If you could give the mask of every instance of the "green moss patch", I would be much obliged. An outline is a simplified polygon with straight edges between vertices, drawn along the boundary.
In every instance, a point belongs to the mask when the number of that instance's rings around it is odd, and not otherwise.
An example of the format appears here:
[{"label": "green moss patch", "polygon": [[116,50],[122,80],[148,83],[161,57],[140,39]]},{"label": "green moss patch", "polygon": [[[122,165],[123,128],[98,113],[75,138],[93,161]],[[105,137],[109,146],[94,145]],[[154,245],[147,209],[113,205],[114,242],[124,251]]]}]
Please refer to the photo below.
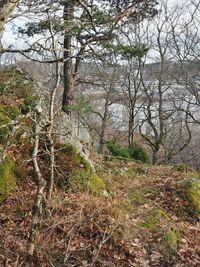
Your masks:
[{"label": "green moss patch", "polygon": [[127,172],[127,173],[132,174],[145,174],[146,173],[146,169],[142,167],[132,167],[128,169]]},{"label": "green moss patch", "polygon": [[70,175],[68,183],[69,183],[69,188],[70,188],[77,191],[88,190],[94,194],[96,194],[101,195],[106,188],[104,181],[95,173],[90,173],[85,170],[75,170],[72,175]]},{"label": "green moss patch", "polygon": [[143,205],[141,204],[147,203],[152,199],[153,199],[160,194],[159,190],[155,189],[157,188],[149,187],[145,187],[147,188],[136,189],[132,190],[129,194],[128,196],[132,204],[139,205]]},{"label": "green moss patch", "polygon": [[65,145],[57,145],[56,161],[58,166],[60,167],[61,172],[58,176],[57,184],[63,189],[69,189],[74,191],[78,191],[87,190],[95,194],[102,195],[106,187],[104,181],[96,174],[92,167],[90,163],[78,150],[75,146],[69,144]]},{"label": "green moss patch", "polygon": [[144,203],[146,199],[144,195],[141,190],[136,190],[132,191],[130,194],[129,192],[129,196],[128,196],[132,204],[137,204],[135,205],[139,204],[140,205]]},{"label": "green moss patch", "polygon": [[156,197],[156,196],[160,195],[160,192],[157,188],[153,187],[147,187],[143,189],[144,194],[147,196],[152,196]]},{"label": "green moss patch", "polygon": [[179,186],[177,192],[181,198],[185,201],[186,201],[187,205],[185,205],[184,210],[190,214],[191,215],[198,218],[200,217],[200,179],[192,178],[191,178],[183,181]]},{"label": "green moss patch", "polygon": [[169,229],[168,230],[163,239],[165,240],[167,245],[169,249],[174,250],[176,250],[179,243],[180,243],[182,235],[180,230],[178,228],[172,227]]},{"label": "green moss patch", "polygon": [[15,164],[13,160],[9,157],[6,157],[2,163],[1,161],[0,168],[0,203],[6,199],[9,195],[11,191],[15,188],[16,184],[15,169]]},{"label": "green moss patch", "polygon": [[183,163],[177,163],[173,168],[174,171],[183,172],[187,172],[191,170],[191,169],[187,164]]},{"label": "green moss patch", "polygon": [[191,200],[192,206],[193,204],[195,214],[199,217],[200,217],[200,180],[197,181],[192,183],[189,189],[189,196]]},{"label": "green moss patch", "polygon": [[169,218],[167,214],[164,210],[157,208],[151,209],[144,221],[141,225],[141,227],[146,229],[150,231],[155,233],[160,231],[160,224],[162,220],[168,220]]}]

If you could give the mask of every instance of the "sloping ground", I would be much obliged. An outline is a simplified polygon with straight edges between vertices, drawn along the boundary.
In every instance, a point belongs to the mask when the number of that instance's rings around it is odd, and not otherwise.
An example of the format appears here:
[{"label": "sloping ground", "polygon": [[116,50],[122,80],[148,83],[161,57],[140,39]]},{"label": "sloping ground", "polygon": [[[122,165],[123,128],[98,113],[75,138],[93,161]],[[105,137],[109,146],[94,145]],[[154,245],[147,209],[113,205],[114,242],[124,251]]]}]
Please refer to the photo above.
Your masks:
[{"label": "sloping ground", "polygon": [[[200,266],[200,226],[189,199],[185,197],[182,185],[185,179],[198,178],[198,174],[188,169],[179,171],[168,166],[151,166],[129,161],[112,159],[106,160],[96,157],[96,167],[98,174],[104,178],[107,184],[108,196],[102,197],[92,195],[87,192],[66,193],[59,191],[55,192],[51,204],[42,221],[40,234],[37,241],[33,266],[78,267],[104,266],[109,267],[128,267],[134,266],[138,267],[153,266],[180,266],[185,267]],[[0,207],[0,266],[22,266],[25,255],[27,238],[31,219],[31,208],[35,191],[35,187],[30,177],[18,182],[18,186],[12,194]]]},{"label": "sloping ground", "polygon": [[[14,159],[7,154],[7,150],[12,144],[20,142],[19,141],[24,132],[24,126],[28,126],[25,116],[27,114],[34,102],[35,97],[32,94],[33,85],[33,81],[31,80],[18,70],[14,68],[1,68],[0,71],[0,203],[7,198],[11,191],[15,188],[16,182],[15,167],[15,163]],[[20,123],[22,127],[18,127]]]}]

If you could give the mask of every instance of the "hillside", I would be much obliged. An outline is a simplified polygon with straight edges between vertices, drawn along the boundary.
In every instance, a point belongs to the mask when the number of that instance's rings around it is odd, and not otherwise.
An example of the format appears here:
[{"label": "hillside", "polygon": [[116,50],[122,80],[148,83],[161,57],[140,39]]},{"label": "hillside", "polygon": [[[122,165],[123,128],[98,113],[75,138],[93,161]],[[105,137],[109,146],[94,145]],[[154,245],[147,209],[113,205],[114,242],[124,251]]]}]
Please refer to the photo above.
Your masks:
[{"label": "hillside", "polygon": [[[38,123],[35,117],[34,109],[36,98],[33,93],[34,85],[31,79],[15,68],[1,70],[0,77],[1,84],[0,93],[0,240],[0,266],[14,267],[23,266],[27,251],[27,241],[30,235],[31,223],[34,219],[36,193],[41,189],[34,164],[35,157],[40,173],[47,185],[41,195],[39,218],[32,267],[73,267],[105,267],[186,266],[200,266],[200,229],[199,225],[200,203],[199,187],[200,183],[200,174],[184,164],[178,164],[174,167],[168,166],[154,166],[127,159],[98,155],[90,148],[90,162],[85,154],[78,148],[64,140],[60,141],[58,132],[50,132],[44,115]],[[52,155],[54,159],[53,166],[55,173],[53,194],[47,206],[46,199],[49,185]],[[50,151],[49,133],[52,133],[54,152]],[[37,124],[41,130],[38,135],[33,133]],[[34,151],[37,136],[39,137],[36,157]],[[56,117],[56,127],[59,128],[58,117]]]},{"label": "hillside", "polygon": [[[198,219],[191,201],[187,184],[194,180],[198,182],[199,174],[181,165],[176,167],[144,165],[136,162],[113,158],[102,158],[98,156],[93,156],[97,173],[104,179],[107,189],[107,194],[103,196],[92,194],[86,191],[79,191],[64,192],[60,189],[56,189],[48,210],[42,219],[40,233],[37,239],[33,266],[83,266],[114,266],[118,267],[139,266],[200,266],[200,229]],[[35,192],[35,185],[31,177],[18,179],[16,188],[6,201],[1,204],[0,209],[0,266],[22,266],[26,251],[26,245],[31,219],[31,208]]]},{"label": "hillside", "polygon": [[200,267],[200,76],[200,1],[116,0],[50,0],[44,1],[0,0],[0,267]]}]

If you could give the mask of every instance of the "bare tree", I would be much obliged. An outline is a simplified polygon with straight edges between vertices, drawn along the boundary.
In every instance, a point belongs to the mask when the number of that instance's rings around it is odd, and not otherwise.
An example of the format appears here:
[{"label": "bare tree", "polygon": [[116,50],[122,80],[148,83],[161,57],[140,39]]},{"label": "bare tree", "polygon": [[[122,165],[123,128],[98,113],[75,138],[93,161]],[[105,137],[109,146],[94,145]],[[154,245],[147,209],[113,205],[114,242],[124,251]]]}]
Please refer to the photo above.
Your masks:
[{"label": "bare tree", "polygon": [[[74,111],[75,109],[77,114],[77,118],[82,124],[86,124],[94,141],[98,143],[98,147],[97,149],[99,153],[104,153],[105,147],[109,134],[114,131],[113,124],[115,124],[115,119],[113,115],[112,109],[116,103],[119,99],[120,92],[118,90],[120,71],[121,70],[120,66],[108,60],[101,56],[101,59],[98,60],[92,59],[91,62],[86,64],[87,68],[82,74],[80,78],[79,90],[78,90],[76,98],[81,101],[77,101],[74,106]],[[89,68],[91,71],[87,72]]]},{"label": "bare tree", "polygon": [[[199,32],[199,23],[200,5],[199,1],[187,1],[185,6],[176,6],[174,9],[174,13],[173,17],[169,21],[169,26],[171,30],[170,51],[176,61],[176,71],[174,71],[173,76],[174,79],[180,88],[181,88],[182,92],[175,92],[176,97],[180,99],[184,104],[180,107],[176,107],[181,111],[179,112],[185,113],[189,120],[189,126],[191,133],[191,141],[188,148],[182,151],[182,156],[186,155],[181,159],[185,161],[188,159],[188,153],[185,151],[190,151],[190,155],[195,155],[198,148],[198,144],[196,134],[199,131],[200,119],[199,74],[200,67],[199,62],[199,53],[200,49],[199,44],[200,37]],[[197,158],[192,156],[192,160],[190,162],[196,166]]]},{"label": "bare tree", "polygon": [[126,111],[126,115],[128,122],[127,121],[128,126],[127,139],[129,146],[133,144],[134,140],[134,134],[137,129],[138,131],[138,117],[142,107],[145,101],[143,88],[142,83],[143,74],[145,66],[145,61],[146,55],[148,51],[148,46],[142,41],[144,41],[142,32],[140,30],[140,25],[135,25],[132,27],[130,26],[127,31],[131,31],[132,32],[131,36],[129,33],[122,32],[123,39],[126,38],[126,45],[120,46],[119,54],[121,54],[124,64],[122,70],[123,81],[121,85],[121,101],[125,107]]},{"label": "bare tree", "polygon": [[191,107],[190,103],[186,106],[181,98],[177,97],[181,93],[176,80],[174,77],[174,73],[176,70],[176,66],[172,60],[171,47],[170,48],[171,35],[169,22],[175,13],[169,11],[165,3],[162,5],[163,11],[153,23],[154,25],[154,32],[149,40],[149,44],[156,55],[157,62],[146,65],[146,71],[143,76],[143,86],[146,99],[146,102],[144,106],[144,118],[141,119],[140,132],[142,136],[152,150],[152,160],[154,164],[158,162],[159,153],[163,154],[163,158],[169,162],[172,158],[186,147],[189,143],[191,139],[191,135],[188,116],[183,114],[180,110],[184,107],[189,111]]}]

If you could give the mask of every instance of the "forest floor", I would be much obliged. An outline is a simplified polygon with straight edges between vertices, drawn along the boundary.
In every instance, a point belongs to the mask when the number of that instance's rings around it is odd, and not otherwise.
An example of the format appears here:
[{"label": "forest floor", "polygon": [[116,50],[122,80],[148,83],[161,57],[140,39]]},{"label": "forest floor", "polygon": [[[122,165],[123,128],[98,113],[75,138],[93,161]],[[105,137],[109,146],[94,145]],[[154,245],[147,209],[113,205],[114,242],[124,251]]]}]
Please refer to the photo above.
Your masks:
[{"label": "forest floor", "polygon": [[[185,197],[181,185],[185,179],[190,179],[197,175],[194,171],[186,169],[181,171],[169,166],[153,166],[128,160],[112,159],[106,159],[95,156],[94,160],[97,172],[106,181],[107,191],[104,196],[95,196],[87,192],[70,192],[66,193],[58,190],[55,192],[50,206],[42,219],[40,233],[37,238],[33,267],[44,267],[48,266],[55,267],[127,267],[168,266],[185,267],[200,266],[200,224],[194,215],[189,202]],[[0,266],[15,267],[22,266],[25,257],[27,240],[30,227],[31,211],[35,193],[35,185],[30,176],[18,181],[16,189],[0,207]]]}]

